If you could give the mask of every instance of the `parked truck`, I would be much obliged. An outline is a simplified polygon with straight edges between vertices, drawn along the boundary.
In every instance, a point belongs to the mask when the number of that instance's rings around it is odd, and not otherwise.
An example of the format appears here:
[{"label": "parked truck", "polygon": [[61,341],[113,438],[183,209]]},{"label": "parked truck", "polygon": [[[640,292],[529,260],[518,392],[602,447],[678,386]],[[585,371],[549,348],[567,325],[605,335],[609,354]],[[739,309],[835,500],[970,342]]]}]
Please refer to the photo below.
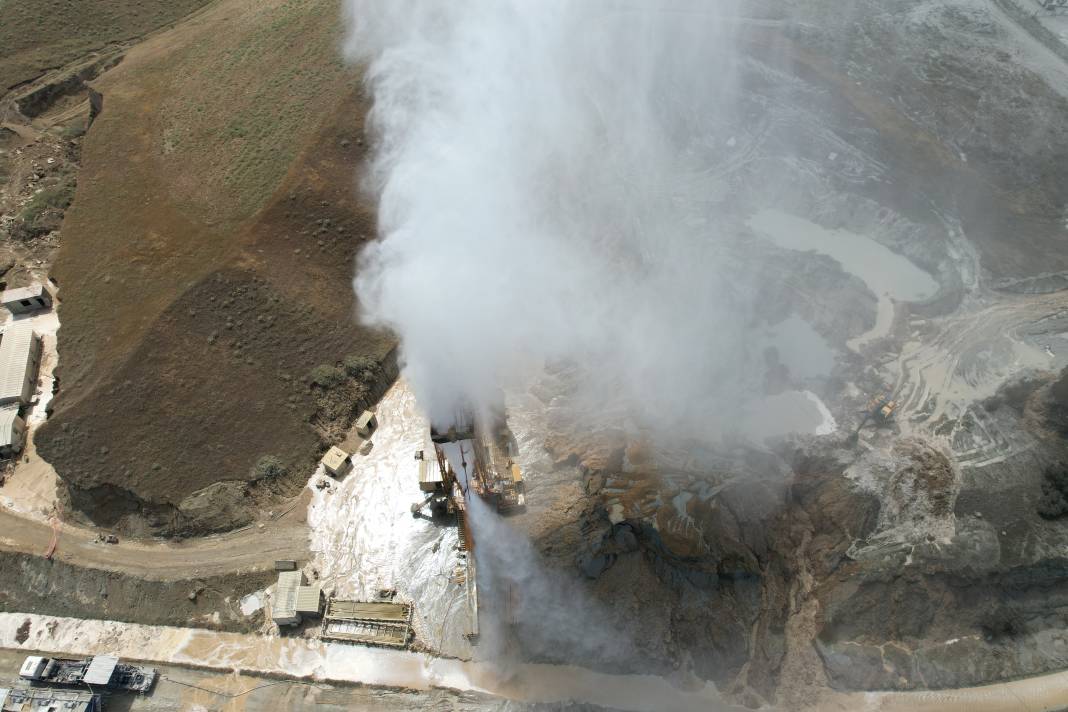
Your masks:
[{"label": "parked truck", "polygon": [[120,663],[118,657],[107,655],[101,655],[83,659],[70,659],[30,656],[26,658],[20,670],[19,677],[32,683],[80,687],[96,687],[116,691],[149,692],[158,674],[154,668]]}]

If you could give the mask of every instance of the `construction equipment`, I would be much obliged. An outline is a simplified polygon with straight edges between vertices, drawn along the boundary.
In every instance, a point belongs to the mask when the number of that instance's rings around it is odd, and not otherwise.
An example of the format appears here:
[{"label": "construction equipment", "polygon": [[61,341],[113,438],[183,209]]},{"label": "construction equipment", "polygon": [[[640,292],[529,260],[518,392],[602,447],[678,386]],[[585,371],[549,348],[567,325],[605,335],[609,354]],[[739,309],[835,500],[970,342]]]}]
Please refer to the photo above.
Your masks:
[{"label": "construction equipment", "polygon": [[411,621],[412,609],[411,604],[376,601],[371,602],[348,600],[330,599],[327,604],[321,634],[322,639],[402,648],[407,647],[412,637]]},{"label": "construction equipment", "polygon": [[425,494],[424,500],[411,504],[411,510],[414,517],[419,517],[424,508],[428,508],[432,517],[439,518],[452,515],[456,512],[456,507],[452,498],[453,484],[452,480],[447,483],[448,471],[442,467],[440,460],[440,453],[434,453],[439,455],[438,462],[428,461],[425,449],[415,452],[415,458],[418,464],[418,478],[420,491]]},{"label": "construction equipment", "polygon": [[[525,505],[524,485],[520,469],[510,453],[511,434],[502,422],[495,427],[485,428],[466,426],[451,429],[446,433],[440,433],[432,429],[431,438],[434,445],[441,476],[444,481],[456,480],[465,496],[470,490],[489,504],[500,514],[521,510]],[[452,453],[452,459],[446,455],[446,448]],[[458,460],[460,472],[454,470]]]},{"label": "construction equipment", "polygon": [[514,460],[515,442],[502,418],[488,428],[476,423],[470,412],[460,412],[446,430],[431,426],[427,446],[416,452],[419,486],[425,498],[411,505],[412,515],[418,517],[426,507],[434,517],[454,516],[458,532],[457,546],[459,562],[452,580],[466,588],[468,630],[463,634],[472,644],[479,639],[479,601],[474,540],[468,519],[471,494],[477,496],[499,514],[515,512],[525,508],[524,483],[520,467]]},{"label": "construction equipment", "polygon": [[888,394],[871,399],[868,404],[868,408],[869,416],[874,418],[879,422],[883,423],[891,419],[897,407],[897,403]]},{"label": "construction equipment", "polygon": [[104,699],[102,695],[94,692],[45,687],[0,687],[0,712],[40,712],[60,710],[67,712],[101,712],[104,708]]},{"label": "construction equipment", "polygon": [[866,403],[864,416],[853,435],[854,440],[858,439],[860,432],[869,420],[873,420],[878,424],[884,424],[890,421],[893,417],[896,411],[898,405],[890,393],[885,393],[873,397]]},{"label": "construction equipment", "polygon": [[[418,464],[420,490],[426,494],[424,500],[413,504],[411,508],[415,517],[426,507],[436,516],[456,514],[466,508],[465,498],[470,491],[488,503],[499,513],[508,513],[520,510],[525,507],[524,483],[520,467],[511,456],[510,433],[503,424],[491,429],[488,437],[484,435],[482,429],[475,427],[469,416],[462,416],[448,430],[440,431],[431,427],[429,446],[415,453]],[[434,456],[432,461],[427,456],[432,448]]]},{"label": "construction equipment", "polygon": [[83,659],[70,659],[30,656],[26,658],[20,670],[20,678],[35,684],[46,684],[66,686],[96,685],[105,689],[143,693],[149,692],[158,674],[154,668],[121,663],[118,657],[107,655],[99,655]]}]

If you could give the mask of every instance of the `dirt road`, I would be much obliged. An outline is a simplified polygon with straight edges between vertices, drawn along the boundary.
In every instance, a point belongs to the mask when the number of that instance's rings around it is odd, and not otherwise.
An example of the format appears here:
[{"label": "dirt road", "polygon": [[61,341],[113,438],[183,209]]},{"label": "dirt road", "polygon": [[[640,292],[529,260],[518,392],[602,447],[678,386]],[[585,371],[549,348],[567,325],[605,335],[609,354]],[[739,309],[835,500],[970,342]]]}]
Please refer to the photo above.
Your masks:
[{"label": "dirt road", "polygon": [[[506,669],[490,664],[441,659],[408,652],[271,637],[0,612],[0,647],[19,653],[0,653],[0,665],[11,667],[12,658],[38,651],[84,655],[107,652],[166,666],[162,688],[166,694],[180,693],[170,685],[196,684],[206,696],[202,702],[225,703],[225,697],[256,687],[233,684],[219,685],[184,680],[190,674],[180,668],[192,666],[217,673],[237,670],[278,679],[315,681],[316,688],[330,682],[361,682],[369,687],[390,686],[416,691],[408,701],[422,707],[423,695],[439,695],[441,690],[482,693],[530,703],[568,700],[631,710],[739,710],[722,702],[712,686],[683,689],[663,678],[653,676],[609,675],[571,666],[522,664]],[[1051,712],[1068,706],[1068,672],[984,686],[936,691],[843,693],[828,691],[820,701],[803,708],[821,712],[921,710],[997,712],[1012,710]]]},{"label": "dirt road", "polygon": [[[132,574],[150,580],[170,580],[237,572],[246,572],[270,569],[276,559],[306,560],[309,554],[307,528],[301,523],[284,518],[278,521],[222,535],[212,536],[181,543],[160,542],[152,543],[125,541],[112,545],[95,542],[96,532],[66,524],[60,525],[54,558],[78,566]],[[0,508],[0,549],[10,551],[43,555],[49,546],[53,533],[52,526]]]},{"label": "dirt road", "polygon": [[431,694],[438,688],[487,694],[527,703],[583,702],[623,710],[667,712],[689,712],[697,710],[741,712],[742,708],[724,703],[713,685],[694,681],[681,688],[664,678],[648,675],[612,675],[574,666],[526,663],[472,662],[434,657],[409,651],[331,643],[297,637],[278,637],[12,613],[0,613],[0,648],[87,655],[108,652],[130,659],[219,671],[236,670],[281,679],[363,684],[369,686],[422,691]]},{"label": "dirt road", "polygon": [[1058,335],[1063,333],[1068,313],[1068,296],[1063,292],[1040,295],[984,295],[983,303],[964,307],[960,312],[938,320],[933,331],[918,341],[907,343],[897,361],[898,378],[895,390],[904,416],[914,424],[937,424],[946,416],[959,417],[969,405],[993,395],[1004,382],[1023,369],[1056,370],[1064,363],[1064,342]]},{"label": "dirt road", "polygon": [[[107,709],[120,709],[135,712],[190,712],[208,710],[215,712],[294,712],[312,709],[322,712],[342,712],[346,710],[378,710],[384,712],[404,712],[415,709],[447,709],[456,712],[469,712],[501,709],[505,703],[472,693],[460,693],[449,690],[436,690],[425,693],[312,683],[302,681],[269,679],[249,674],[200,670],[157,664],[158,678],[150,696],[112,694]],[[15,676],[26,655],[48,651],[0,650],[0,678],[5,684]]]}]

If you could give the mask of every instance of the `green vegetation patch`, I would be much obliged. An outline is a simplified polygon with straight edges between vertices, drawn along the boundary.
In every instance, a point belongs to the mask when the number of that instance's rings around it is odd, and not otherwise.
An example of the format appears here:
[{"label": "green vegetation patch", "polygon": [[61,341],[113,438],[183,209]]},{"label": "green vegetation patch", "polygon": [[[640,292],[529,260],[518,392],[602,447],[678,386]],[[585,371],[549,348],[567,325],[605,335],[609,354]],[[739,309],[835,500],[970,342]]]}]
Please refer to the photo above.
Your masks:
[{"label": "green vegetation patch", "polygon": [[288,469],[279,457],[272,455],[267,455],[260,458],[253,468],[252,475],[253,479],[276,479],[288,474]]},{"label": "green vegetation patch", "polygon": [[377,375],[379,365],[377,361],[369,356],[357,355],[350,355],[345,358],[343,364],[346,373],[350,376],[366,383],[372,382]]},{"label": "green vegetation patch", "polygon": [[345,381],[345,372],[339,368],[328,365],[321,365],[314,368],[309,375],[311,382],[315,385],[325,389],[330,389],[335,388]]},{"label": "green vegetation patch", "polygon": [[87,129],[87,119],[84,117],[78,117],[69,123],[59,128],[58,133],[62,138],[70,140],[84,136]]},{"label": "green vegetation patch", "polygon": [[21,239],[30,239],[58,229],[62,222],[64,213],[73,201],[75,190],[75,178],[72,174],[60,178],[56,183],[46,186],[33,196],[21,210],[13,231],[14,236]]},{"label": "green vegetation patch", "polygon": [[174,72],[172,89],[161,113],[164,118],[162,151],[176,170],[198,176],[198,181],[175,186],[173,194],[181,200],[206,205],[240,220],[251,215],[263,205],[281,181],[311,133],[323,122],[345,86],[357,80],[340,57],[341,28],[338,0],[285,0],[250,5],[226,35],[206,36],[181,51],[180,65],[196,70]]},{"label": "green vegetation patch", "polygon": [[38,77],[50,69],[63,66],[107,45],[137,38],[177,20],[207,4],[209,0],[92,0],[6,0],[0,4],[0,90],[5,91]]}]

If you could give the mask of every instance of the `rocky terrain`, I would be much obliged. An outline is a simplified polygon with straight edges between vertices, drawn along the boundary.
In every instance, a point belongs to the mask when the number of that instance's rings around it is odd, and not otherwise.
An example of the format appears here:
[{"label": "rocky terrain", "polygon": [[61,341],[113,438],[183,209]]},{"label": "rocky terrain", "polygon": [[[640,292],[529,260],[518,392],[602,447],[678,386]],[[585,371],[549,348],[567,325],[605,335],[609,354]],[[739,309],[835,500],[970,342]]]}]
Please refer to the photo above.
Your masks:
[{"label": "rocky terrain", "polygon": [[[760,117],[744,128],[725,128],[723,202],[744,213],[769,203],[832,228],[872,236],[938,278],[938,293],[909,304],[900,302],[886,335],[856,349],[855,337],[872,326],[870,290],[821,255],[763,257],[762,266],[782,259],[784,278],[771,280],[754,319],[770,324],[797,313],[835,349],[834,367],[814,377],[772,358],[762,382],[768,392],[807,387],[827,404],[838,426],[835,435],[773,438],[763,447],[651,441],[622,416],[590,432],[569,402],[566,372],[515,398],[518,409],[548,414],[523,427],[547,430],[548,457],[531,444],[527,464],[546,484],[532,485],[531,511],[519,518],[549,567],[578,568],[590,596],[619,617],[626,645],[600,660],[612,669],[688,669],[753,706],[775,703],[791,708],[818,700],[823,685],[840,690],[923,689],[967,686],[1063,669],[1068,649],[1059,590],[1064,588],[1068,519],[1041,511],[1054,486],[1046,473],[1065,463],[1063,322],[1068,303],[1058,290],[1064,265],[1063,138],[1051,117],[1063,114],[1068,74],[1057,53],[1034,41],[994,2],[894,2],[841,7],[809,2],[768,16],[787,19],[741,30],[747,58],[741,116]],[[860,425],[869,396],[891,392],[900,405],[893,423]],[[533,632],[527,641],[533,654],[546,654]]]},{"label": "rocky terrain", "polygon": [[262,625],[262,614],[248,616],[242,613],[239,597],[231,591],[254,591],[271,583],[272,572],[264,571],[238,576],[228,573],[222,576],[191,576],[185,580],[151,580],[118,572],[84,568],[59,562],[47,561],[35,555],[0,552],[0,558],[5,570],[18,577],[20,585],[0,591],[0,608],[85,618],[106,617],[114,620],[150,622],[161,625],[188,625],[225,630],[251,631]]},{"label": "rocky terrain", "polygon": [[[229,674],[157,665],[161,677],[151,695],[123,701],[132,712],[168,712],[198,704],[204,709],[233,707],[235,699],[240,701],[241,710],[249,712],[301,712],[310,708],[326,712],[343,712],[347,710],[376,710],[404,712],[415,708],[435,712],[466,712],[492,710],[496,712],[591,712],[608,709],[586,705],[556,704],[526,704],[500,700],[484,694],[455,692],[450,690],[435,690],[424,692],[322,684],[310,685],[304,681],[265,680],[261,677],[249,673]],[[5,669],[17,669],[25,658],[26,652],[0,650],[0,665]]]},{"label": "rocky terrain", "polygon": [[[41,455],[56,468],[65,487],[64,502],[73,517],[126,534],[195,534],[241,527],[298,493],[317,457],[391,381],[393,365],[344,375],[339,382],[315,383],[314,368],[339,368],[347,357],[384,361],[393,349],[392,337],[356,327],[350,280],[356,249],[374,234],[374,214],[351,188],[364,148],[362,124],[346,119],[364,113],[355,78],[332,59],[336,5],[290,1],[245,11],[227,44],[211,44],[212,25],[189,23],[144,42],[104,79],[95,80],[101,63],[67,70],[19,94],[12,105],[33,123],[61,98],[69,108],[87,110],[85,81],[92,83],[94,120],[80,166],[49,162],[42,185],[33,200],[46,206],[32,222],[18,217],[14,231],[59,239],[53,228],[72,201],[51,276],[61,287],[65,313],[59,341],[61,389],[55,401],[55,414],[36,439]],[[310,80],[298,72],[284,77],[256,72],[298,35],[307,45],[307,62],[331,67]],[[270,80],[251,103],[231,103],[225,84],[209,90],[202,72],[229,65],[227,81]],[[160,70],[176,62],[185,69],[161,79]],[[267,475],[259,463],[280,461]],[[340,409],[336,389],[350,396]],[[208,12],[227,14],[226,5]],[[293,22],[276,23],[281,13]],[[117,160],[129,170],[113,170]]]},{"label": "rocky terrain", "polygon": [[[508,395],[509,416],[527,478],[527,510],[506,521],[523,538],[524,586],[538,582],[496,644],[521,659],[713,682],[739,704],[800,709],[833,690],[914,690],[974,686],[1068,667],[1068,493],[1062,473],[1068,460],[1068,256],[1064,202],[1068,66],[1056,38],[1036,32],[1011,0],[866,0],[852,4],[812,1],[752,4],[737,23],[739,98],[722,125],[710,126],[694,194],[717,213],[731,269],[762,290],[747,321],[755,344],[738,381],[754,385],[766,406],[724,404],[723,421],[741,426],[725,436],[719,423],[692,423],[664,437],[628,414],[568,400],[578,373],[553,363],[535,388]],[[336,2],[281,0],[253,4],[220,0],[146,8],[135,23],[99,26],[73,46],[0,44],[5,96],[0,104],[0,266],[11,285],[50,275],[60,288],[59,388],[52,416],[36,435],[37,451],[59,474],[58,506],[68,523],[56,562],[43,560],[47,526],[38,521],[29,541],[4,531],[3,567],[20,573],[0,587],[0,609],[246,631],[262,623],[262,612],[244,616],[234,602],[267,584],[270,554],[296,556],[279,541],[304,537],[305,486],[318,458],[398,376],[394,336],[360,326],[350,282],[359,249],[376,235],[374,202],[356,188],[371,140],[363,129],[369,102],[357,70],[339,61]],[[794,239],[852,239],[891,277],[880,284],[827,247],[789,248],[777,229]],[[114,572],[65,551],[99,527],[122,534]],[[126,537],[190,537],[165,573],[154,574]],[[800,395],[821,404],[828,416],[797,429],[773,427]],[[886,423],[866,418],[871,397],[893,397],[897,411]],[[418,640],[421,651],[445,652],[431,631]],[[486,587],[486,609],[507,607]],[[22,2],[0,3],[1,21]]]},{"label": "rocky terrain", "polygon": [[[681,667],[728,690],[750,705],[812,702],[805,690],[824,683],[841,690],[902,689],[957,687],[1063,669],[1065,647],[1059,590],[1064,589],[1064,521],[1044,518],[1038,512],[1044,466],[1064,458],[1063,442],[1039,420],[1033,436],[1050,439],[1019,460],[980,470],[960,469],[943,446],[918,439],[894,439],[888,450],[884,490],[876,492],[848,476],[858,457],[856,446],[844,437],[831,441],[810,439],[776,447],[774,453],[742,452],[716,472],[666,473],[629,461],[635,449],[607,443],[586,460],[589,442],[555,456],[560,462],[578,461],[581,487],[565,487],[578,472],[560,464],[530,498],[551,497],[551,502],[526,515],[546,565],[576,567],[588,580],[588,594],[628,623],[615,622],[627,644],[602,661],[610,668],[638,672],[657,660],[664,674]],[[1047,414],[1043,390],[1029,394],[1029,402]]]},{"label": "rocky terrain", "polygon": [[[8,462],[0,479],[4,544],[28,578],[14,577],[2,590],[3,608],[247,629],[254,626],[229,603],[260,587],[275,558],[299,558],[306,552],[303,486],[320,453],[391,383],[397,370],[392,336],[358,328],[350,283],[355,251],[373,235],[374,211],[351,187],[365,146],[360,118],[365,110],[356,75],[335,58],[338,5],[332,2],[224,3],[141,3],[138,8],[78,1],[44,9],[21,1],[0,6],[0,232],[0,282],[14,287],[49,278],[60,292],[61,329],[54,417],[32,439],[24,461]],[[235,537],[154,554],[128,536],[180,538],[239,529]],[[62,516],[55,564],[36,560],[49,544],[48,518],[58,509]],[[304,48],[300,66],[287,73],[265,72],[296,45]],[[195,605],[187,597],[203,570],[212,593]],[[92,542],[99,532],[121,535],[112,549]],[[236,86],[248,90],[246,102],[235,101]]]}]

